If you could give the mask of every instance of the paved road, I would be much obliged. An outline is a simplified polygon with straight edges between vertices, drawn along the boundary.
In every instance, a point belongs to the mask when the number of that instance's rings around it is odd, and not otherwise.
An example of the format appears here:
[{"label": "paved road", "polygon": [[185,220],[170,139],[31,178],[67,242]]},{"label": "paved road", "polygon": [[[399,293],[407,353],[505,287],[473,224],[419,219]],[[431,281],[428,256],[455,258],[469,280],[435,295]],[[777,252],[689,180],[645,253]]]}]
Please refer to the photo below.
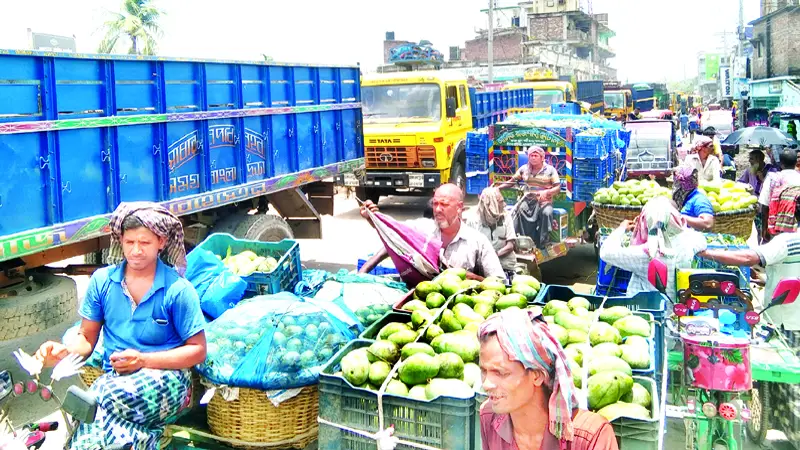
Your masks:
[{"label": "paved road", "polygon": [[[336,271],[342,268],[353,271],[358,260],[379,248],[381,244],[377,236],[366,221],[359,216],[356,200],[339,195],[335,207],[336,215],[323,217],[323,228],[324,238],[320,240],[301,240],[301,256],[305,267]],[[588,293],[595,281],[596,265],[592,246],[586,245],[572,250],[566,257],[550,262],[542,267],[544,281],[549,284],[575,285],[576,290]],[[53,413],[54,407],[52,403],[43,403],[34,395],[13,400],[11,404],[12,420],[19,425],[48,416],[48,420],[55,420],[60,417]],[[427,199],[411,197],[391,197],[381,200],[380,207],[383,212],[402,220],[420,217]],[[0,367],[10,367],[16,377],[20,376],[15,364],[10,358],[11,351],[19,347],[32,352],[44,339],[59,339],[66,326],[64,325],[24,340],[0,346]],[[683,449],[684,435],[683,423],[676,421],[670,421],[664,449]],[[791,447],[780,441],[784,435],[773,431],[768,437],[773,440],[768,448],[784,450]],[[88,277],[74,277],[78,283],[80,297],[85,291]],[[46,442],[44,449],[57,449],[59,440],[55,436]],[[748,442],[743,449],[749,450],[758,448]],[[57,386],[57,392],[64,392],[66,385]],[[468,199],[468,205],[474,205],[475,199]],[[66,262],[80,263],[80,259]]]}]

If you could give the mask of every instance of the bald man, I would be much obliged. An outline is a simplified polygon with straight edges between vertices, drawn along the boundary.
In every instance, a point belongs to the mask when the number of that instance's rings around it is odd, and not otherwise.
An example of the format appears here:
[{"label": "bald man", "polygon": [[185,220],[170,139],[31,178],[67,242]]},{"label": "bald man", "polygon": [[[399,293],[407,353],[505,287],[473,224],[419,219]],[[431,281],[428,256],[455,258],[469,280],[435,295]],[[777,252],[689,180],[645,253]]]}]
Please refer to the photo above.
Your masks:
[{"label": "bald man", "polygon": [[[464,207],[462,190],[457,186],[449,183],[441,186],[435,191],[431,204],[433,208],[433,220],[418,220],[412,225],[417,229],[441,240],[445,262],[450,267],[467,269],[469,278],[479,280],[491,276],[502,279],[506,278],[500,261],[491,243],[484,235],[462,223],[462,215]],[[368,273],[388,256],[386,249],[382,248],[362,266],[358,273]],[[368,219],[367,209],[373,212],[378,212],[378,206],[368,200],[361,208],[361,216]]]}]

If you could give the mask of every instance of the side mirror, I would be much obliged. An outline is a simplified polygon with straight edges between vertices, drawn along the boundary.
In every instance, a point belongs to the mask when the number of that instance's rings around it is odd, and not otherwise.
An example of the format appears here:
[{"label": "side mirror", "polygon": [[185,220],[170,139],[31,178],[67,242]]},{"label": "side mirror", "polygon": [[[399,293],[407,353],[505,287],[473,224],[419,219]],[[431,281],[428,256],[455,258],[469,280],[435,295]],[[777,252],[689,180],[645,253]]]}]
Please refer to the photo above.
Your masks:
[{"label": "side mirror", "polygon": [[648,265],[648,280],[661,294],[666,294],[668,279],[668,269],[666,264],[661,259],[652,259]]},{"label": "side mirror", "polygon": [[446,101],[446,117],[449,118],[455,118],[456,116],[456,110],[457,102],[455,98],[447,98]]},{"label": "side mirror", "polygon": [[70,386],[67,391],[66,395],[63,402],[62,409],[71,415],[73,419],[81,423],[92,423],[95,419],[97,407],[97,400],[94,395],[75,386]]},{"label": "side mirror", "polygon": [[792,279],[784,279],[779,281],[773,293],[772,299],[769,304],[761,313],[762,313],[774,306],[781,305],[787,305],[795,302],[800,294],[800,278],[796,278]]},{"label": "side mirror", "polygon": [[10,396],[13,390],[13,381],[11,375],[7,370],[2,370],[4,371],[0,371],[0,402],[1,402]]}]

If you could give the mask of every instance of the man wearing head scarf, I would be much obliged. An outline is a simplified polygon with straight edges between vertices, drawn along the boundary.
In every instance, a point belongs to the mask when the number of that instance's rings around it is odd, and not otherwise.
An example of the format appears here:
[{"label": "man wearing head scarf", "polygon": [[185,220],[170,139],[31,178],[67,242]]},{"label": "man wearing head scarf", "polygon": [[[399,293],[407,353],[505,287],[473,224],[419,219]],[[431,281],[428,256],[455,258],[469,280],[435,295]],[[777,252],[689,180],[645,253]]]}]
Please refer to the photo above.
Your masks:
[{"label": "man wearing head scarf", "polygon": [[204,361],[206,355],[205,324],[197,294],[191,284],[181,276],[186,267],[182,225],[175,216],[158,204],[146,202],[121,203],[110,218],[111,238],[110,258],[120,262],[94,272],[79,311],[82,320],[77,337],[66,345],[55,342],[45,342],[35,355],[50,367],[71,353],[87,358],[92,353],[102,331],[104,344],[103,368],[106,373],[95,381],[90,390],[98,397],[97,417],[94,423],[80,425],[70,447],[77,449],[107,448],[113,444],[129,444],[138,449],[157,449],[165,425],[173,421],[189,403],[191,396],[191,367]]},{"label": "man wearing head scarf", "polygon": [[467,225],[483,234],[490,241],[500,260],[503,269],[506,273],[508,281],[512,278],[516,263],[516,256],[514,252],[514,241],[516,237],[514,226],[509,214],[505,210],[505,201],[499,189],[495,187],[486,187],[481,194],[476,213],[467,219]]},{"label": "man wearing head scarf", "polygon": [[517,204],[514,213],[515,228],[517,233],[531,237],[538,248],[545,248],[550,241],[550,235],[553,228],[553,198],[561,191],[559,174],[554,167],[544,162],[545,152],[543,148],[538,146],[532,146],[527,151],[528,163],[518,169],[512,179],[496,186],[501,189],[514,186],[521,182],[525,185],[525,194],[523,200]]},{"label": "man wearing head scarf", "polygon": [[776,234],[774,230],[774,225],[776,216],[771,210],[771,206],[778,198],[784,188],[794,186],[800,186],[800,171],[797,170],[798,159],[796,150],[786,148],[780,152],[779,159],[780,171],[768,174],[764,182],[760,193],[758,202],[761,206],[762,212],[762,223],[766,224],[762,230],[762,236],[765,241],[769,240],[770,236]]},{"label": "man wearing head scarf", "polygon": [[685,159],[684,164],[689,165],[697,169],[700,180],[706,182],[713,182],[720,181],[722,172],[721,161],[722,155],[717,156],[715,153],[714,141],[710,138],[706,136],[700,136],[694,142],[689,154]]},{"label": "man wearing head scarf", "polygon": [[[690,268],[695,255],[706,248],[706,240],[702,234],[686,228],[686,217],[681,215],[668,198],[658,197],[648,201],[634,222],[625,220],[605,241],[600,249],[600,259],[612,266],[633,273],[628,286],[627,295],[633,294],[657,290],[648,280],[648,267],[651,260],[658,258],[663,261],[668,269],[667,295],[671,300],[676,301],[675,272],[676,268]],[[632,231],[630,245],[624,244],[628,231]]]},{"label": "man wearing head scarf", "polygon": [[713,205],[707,196],[698,190],[698,171],[694,166],[686,165],[682,165],[675,170],[673,177],[673,198],[689,226],[703,232],[710,231],[713,227],[715,222]]},{"label": "man wearing head scarf", "polygon": [[510,450],[514,449],[559,450],[578,448],[590,450],[618,450],[613,429],[606,419],[595,413],[579,409],[571,368],[580,369],[566,357],[558,341],[550,332],[542,316],[532,311],[517,311],[505,310],[491,316],[481,324],[478,335],[481,343],[479,362],[483,376],[483,389],[489,398],[480,408],[480,423],[483,450]]}]

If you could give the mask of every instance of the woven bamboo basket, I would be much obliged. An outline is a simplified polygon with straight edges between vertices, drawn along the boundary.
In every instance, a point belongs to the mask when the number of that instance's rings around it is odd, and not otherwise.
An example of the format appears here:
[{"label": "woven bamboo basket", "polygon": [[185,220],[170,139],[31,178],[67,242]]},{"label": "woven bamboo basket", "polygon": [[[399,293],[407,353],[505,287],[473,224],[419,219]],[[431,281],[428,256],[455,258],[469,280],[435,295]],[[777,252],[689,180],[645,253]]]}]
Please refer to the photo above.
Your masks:
[{"label": "woven bamboo basket", "polygon": [[754,206],[746,209],[734,211],[722,212],[715,213],[715,224],[712,230],[713,233],[722,233],[736,236],[745,239],[749,238],[752,232],[756,212]]},{"label": "woven bamboo basket", "polygon": [[[222,437],[255,444],[273,443],[283,448],[293,448],[302,449],[317,438],[318,425],[317,420],[319,409],[318,401],[319,395],[317,385],[303,388],[299,395],[281,403],[279,407],[275,407],[267,397],[264,391],[248,388],[239,388],[239,399],[232,401],[226,401],[217,390],[207,406],[208,424],[213,434]],[[235,447],[248,448],[248,445],[231,443]]]},{"label": "woven bamboo basket", "polygon": [[595,213],[595,217],[600,228],[609,228],[614,229],[618,227],[623,220],[633,220],[641,213],[642,207],[640,206],[631,206],[615,205],[601,204],[593,202],[591,205]]}]

